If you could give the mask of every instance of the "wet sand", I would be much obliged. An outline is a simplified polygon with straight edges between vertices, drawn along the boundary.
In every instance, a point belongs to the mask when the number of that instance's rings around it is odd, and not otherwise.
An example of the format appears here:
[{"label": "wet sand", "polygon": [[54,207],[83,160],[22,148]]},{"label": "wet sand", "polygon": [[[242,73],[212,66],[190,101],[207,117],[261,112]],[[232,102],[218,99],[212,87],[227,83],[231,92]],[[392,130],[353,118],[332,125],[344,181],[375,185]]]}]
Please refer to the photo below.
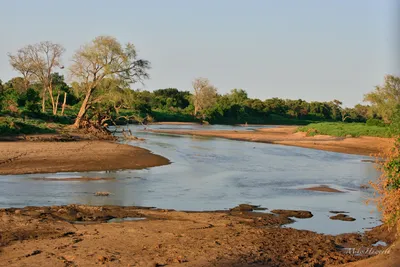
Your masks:
[{"label": "wet sand", "polygon": [[293,146],[330,151],[351,154],[366,155],[376,154],[392,147],[394,140],[391,138],[367,137],[348,138],[320,135],[309,137],[303,132],[296,132],[297,126],[284,126],[286,127],[269,128],[265,128],[252,131],[218,130],[149,130],[153,132],[174,134],[215,137],[246,141],[259,142]]},{"label": "wet sand", "polygon": [[[29,207],[21,209],[0,209],[0,266],[95,266],[99,265],[112,266],[250,266],[325,266],[353,262],[368,257],[368,255],[358,256],[346,253],[345,248],[372,248],[381,251],[386,248],[371,245],[380,240],[389,244],[393,242],[393,234],[379,227],[364,234],[344,234],[336,236],[319,234],[309,231],[281,228],[277,226],[293,221],[284,214],[272,214],[237,210],[208,212],[183,212],[134,207],[105,206],[101,207],[70,205],[47,207]],[[126,217],[146,219],[112,223],[105,223],[111,219]],[[386,259],[398,257],[400,254],[386,255]],[[362,266],[375,266],[365,264]]]},{"label": "wet sand", "polygon": [[140,169],[168,164],[170,163],[168,159],[152,153],[148,150],[124,144],[120,144],[108,141],[81,141],[59,142],[19,141],[12,142],[0,142],[0,174],[17,174],[40,173],[68,172],[83,171],[94,171],[128,169]]}]

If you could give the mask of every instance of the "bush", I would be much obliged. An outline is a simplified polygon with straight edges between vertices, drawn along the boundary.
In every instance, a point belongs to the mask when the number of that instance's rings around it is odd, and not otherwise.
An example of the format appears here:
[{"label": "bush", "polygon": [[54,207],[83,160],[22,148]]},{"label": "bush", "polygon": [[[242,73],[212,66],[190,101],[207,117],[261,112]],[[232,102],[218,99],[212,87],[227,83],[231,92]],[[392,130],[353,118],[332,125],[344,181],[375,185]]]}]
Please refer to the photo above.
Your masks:
[{"label": "bush", "polygon": [[5,111],[17,112],[18,110],[18,102],[19,96],[17,92],[13,89],[6,89],[0,99],[1,101],[0,107]]},{"label": "bush", "polygon": [[382,173],[381,177],[375,182],[370,182],[371,186],[375,189],[379,196],[378,198],[374,199],[377,204],[378,210],[382,212],[382,218],[384,223],[391,227],[395,226],[399,223],[400,219],[400,139],[397,139],[392,149],[382,155],[379,155],[378,159],[382,158],[386,159],[384,161],[379,163],[379,169]]},{"label": "bush", "polygon": [[36,113],[40,112],[40,104],[39,106],[40,97],[38,92],[31,88],[29,88],[26,93],[25,102],[25,107],[28,111]]},{"label": "bush", "polygon": [[368,119],[366,122],[366,125],[369,126],[376,126],[385,127],[386,125],[382,120],[376,119],[370,118],[372,119]]}]

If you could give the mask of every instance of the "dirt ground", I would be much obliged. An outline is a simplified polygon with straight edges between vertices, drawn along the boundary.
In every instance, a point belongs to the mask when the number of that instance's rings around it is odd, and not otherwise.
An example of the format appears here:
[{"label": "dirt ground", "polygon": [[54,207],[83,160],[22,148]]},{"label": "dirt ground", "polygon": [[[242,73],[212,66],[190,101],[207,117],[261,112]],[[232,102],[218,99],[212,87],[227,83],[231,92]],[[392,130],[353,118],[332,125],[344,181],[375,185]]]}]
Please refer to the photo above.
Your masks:
[{"label": "dirt ground", "polygon": [[[363,235],[357,234],[346,234],[335,236],[318,234],[313,232],[277,227],[292,221],[285,214],[297,215],[292,212],[275,214],[252,212],[246,209],[233,209],[229,211],[203,212],[183,212],[132,207],[103,206],[99,207],[70,205],[50,207],[35,207],[20,209],[0,209],[0,266],[187,266],[325,266],[353,262],[369,256],[363,255],[359,256],[346,253],[346,248],[371,248],[382,252],[386,247],[372,247],[371,245],[379,240],[389,243],[393,242],[393,234],[379,227]],[[144,220],[106,223],[109,219],[126,217],[144,218]]]},{"label": "dirt ground", "polygon": [[81,171],[115,170],[122,169],[139,169],[169,164],[169,160],[161,156],[153,154],[148,150],[124,144],[120,144],[109,141],[84,141],[54,142],[26,141],[0,142],[0,174],[12,174],[45,173]]},{"label": "dirt ground", "polygon": [[285,126],[284,127],[270,128],[265,128],[254,131],[216,130],[150,130],[154,132],[174,134],[179,134],[216,137],[238,140],[268,143],[295,146],[343,153],[365,155],[377,154],[391,147],[392,147],[394,140],[390,138],[366,137],[349,138],[320,135],[309,137],[304,132],[296,132],[296,126]]}]

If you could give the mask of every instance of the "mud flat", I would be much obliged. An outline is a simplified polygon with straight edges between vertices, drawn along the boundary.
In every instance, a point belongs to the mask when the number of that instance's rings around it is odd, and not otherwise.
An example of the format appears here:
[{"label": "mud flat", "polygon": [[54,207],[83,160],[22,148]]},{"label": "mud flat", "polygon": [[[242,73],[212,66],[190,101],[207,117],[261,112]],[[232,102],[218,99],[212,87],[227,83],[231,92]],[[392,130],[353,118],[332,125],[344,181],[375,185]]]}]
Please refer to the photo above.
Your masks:
[{"label": "mud flat", "polygon": [[[285,212],[275,214],[236,210],[208,212],[183,212],[135,207],[69,205],[46,207],[28,207],[21,209],[0,209],[0,266],[95,266],[102,264],[110,266],[322,266],[353,262],[373,255],[356,255],[346,252],[348,248],[369,248],[381,251],[387,248],[372,246],[380,240],[392,245],[394,234],[379,227],[364,234],[344,234],[335,236],[319,234],[313,232],[279,227],[280,225],[292,222]],[[386,255],[386,259],[399,257],[395,246],[392,253]],[[377,266],[364,264],[363,266]]]},{"label": "mud flat", "polygon": [[309,148],[336,152],[352,154],[368,155],[379,153],[392,147],[394,140],[391,138],[367,137],[359,137],[353,138],[337,137],[322,135],[313,136],[313,137],[306,136],[306,133],[300,132],[296,132],[297,127],[293,126],[284,126],[286,127],[264,128],[253,131],[219,130],[151,130],[152,132],[185,135],[206,136],[224,138],[236,140],[259,142],[285,145]]},{"label": "mud flat", "polygon": [[164,165],[170,163],[168,159],[152,153],[148,150],[124,144],[120,144],[109,141],[85,141],[80,141],[58,142],[24,141],[0,142],[0,174],[54,173],[55,172],[90,171],[114,170],[127,169],[140,169]]}]

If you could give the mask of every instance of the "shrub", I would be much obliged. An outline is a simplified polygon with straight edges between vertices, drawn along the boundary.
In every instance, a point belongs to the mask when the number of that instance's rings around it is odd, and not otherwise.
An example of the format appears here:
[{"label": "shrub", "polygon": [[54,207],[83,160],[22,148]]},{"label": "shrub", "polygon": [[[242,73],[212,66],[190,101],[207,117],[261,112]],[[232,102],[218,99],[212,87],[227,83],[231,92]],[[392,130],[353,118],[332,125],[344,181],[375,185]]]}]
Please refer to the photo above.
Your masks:
[{"label": "shrub", "polygon": [[366,125],[369,126],[376,126],[385,127],[386,125],[382,120],[376,119],[370,118],[372,119],[368,119],[366,122]]},{"label": "shrub", "polygon": [[377,204],[378,209],[382,214],[382,218],[384,223],[389,226],[389,228],[396,226],[400,221],[400,138],[396,140],[396,141],[392,149],[379,157],[381,158],[385,158],[384,162],[379,162],[379,169],[381,170],[382,174],[379,179],[375,182],[370,182],[371,186],[376,190],[378,197],[374,200]]},{"label": "shrub", "polygon": [[31,88],[29,88],[26,93],[25,103],[25,107],[28,111],[36,113],[40,112],[40,104],[39,106],[40,97],[38,92]]}]

